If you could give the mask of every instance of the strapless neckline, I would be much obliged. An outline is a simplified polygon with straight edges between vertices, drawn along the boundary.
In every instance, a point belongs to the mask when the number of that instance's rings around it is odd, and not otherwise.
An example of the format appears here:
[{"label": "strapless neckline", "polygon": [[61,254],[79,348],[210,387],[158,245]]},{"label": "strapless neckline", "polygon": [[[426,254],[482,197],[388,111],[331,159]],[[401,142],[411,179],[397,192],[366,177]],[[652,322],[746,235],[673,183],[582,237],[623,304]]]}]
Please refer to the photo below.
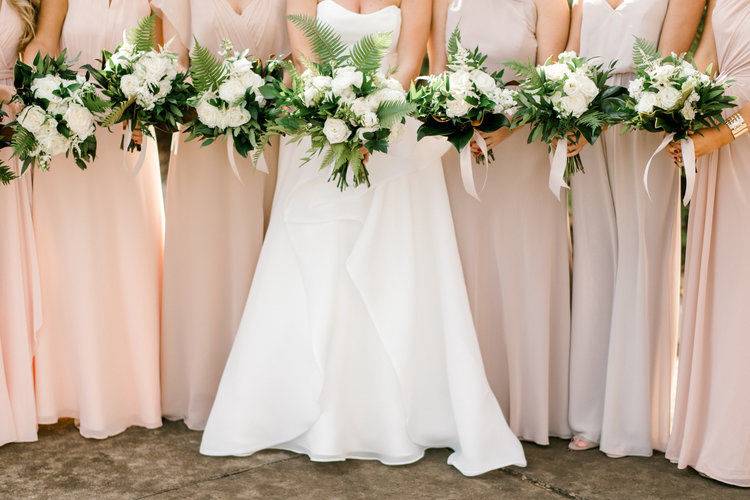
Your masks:
[{"label": "strapless neckline", "polygon": [[332,4],[342,11],[354,16],[363,16],[361,17],[371,16],[387,12],[393,9],[400,12],[400,7],[395,5],[387,6],[375,11],[367,13],[361,13],[353,11],[343,6],[334,0],[322,0],[319,4]]}]

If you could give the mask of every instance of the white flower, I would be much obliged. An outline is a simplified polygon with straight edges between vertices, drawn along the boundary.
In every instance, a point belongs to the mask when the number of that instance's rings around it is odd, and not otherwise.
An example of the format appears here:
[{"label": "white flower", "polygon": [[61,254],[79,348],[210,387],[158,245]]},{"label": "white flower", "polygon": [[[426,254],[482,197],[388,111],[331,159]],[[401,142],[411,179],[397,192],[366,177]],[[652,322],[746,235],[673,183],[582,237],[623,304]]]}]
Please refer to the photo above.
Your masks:
[{"label": "white flower", "polygon": [[681,67],[681,72],[683,76],[690,77],[697,76],[698,74],[698,70],[689,62],[683,59]]},{"label": "white flower", "polygon": [[130,98],[136,95],[140,92],[143,85],[140,79],[136,76],[132,74],[122,76],[120,83],[120,88],[123,93],[126,97]]},{"label": "white flower", "polygon": [[238,78],[229,78],[220,85],[218,89],[218,94],[220,98],[231,105],[235,104],[244,98],[247,89]]},{"label": "white flower", "polygon": [[671,110],[675,108],[679,101],[681,97],[681,93],[676,89],[670,86],[665,87],[661,88],[656,96],[656,106],[657,106],[665,110]]},{"label": "white flower", "polygon": [[584,114],[588,109],[589,104],[590,104],[585,95],[581,93],[573,95],[566,95],[561,98],[559,104],[566,114],[569,114],[577,118]]},{"label": "white flower", "polygon": [[47,116],[43,109],[38,106],[30,106],[23,109],[17,119],[20,125],[31,133],[35,135],[40,131],[47,118]]},{"label": "white flower", "polygon": [[694,120],[696,116],[696,112],[691,103],[686,101],[681,111],[682,116],[687,120],[690,121]]},{"label": "white flower", "polygon": [[310,81],[311,85],[317,89],[322,91],[326,91],[330,89],[332,82],[332,78],[328,76],[318,75],[312,77]]},{"label": "white flower", "polygon": [[676,69],[675,65],[669,64],[657,64],[647,71],[647,73],[657,85],[664,86],[668,86],[675,73]]},{"label": "white flower", "polygon": [[57,121],[50,119],[43,124],[36,137],[42,149],[51,156],[62,154],[68,150],[69,145],[69,141],[57,131]]},{"label": "white flower", "polygon": [[353,114],[358,117],[362,117],[366,114],[372,112],[376,107],[370,99],[361,98],[357,98],[352,102],[350,107]]},{"label": "white flower", "polygon": [[237,74],[243,74],[248,72],[252,72],[252,64],[247,58],[243,57],[239,57],[231,63],[231,67],[233,72]]},{"label": "white flower", "polygon": [[574,51],[566,51],[559,54],[558,59],[561,63],[564,63],[569,62],[577,58],[578,56],[576,52]]},{"label": "white flower", "polygon": [[463,70],[459,70],[449,74],[448,81],[451,95],[455,97],[460,98],[467,96],[472,92],[472,80],[469,72]]},{"label": "white flower", "polygon": [[303,100],[306,106],[310,107],[314,105],[315,103],[322,94],[320,90],[313,86],[308,86],[310,87],[306,87],[303,93]]},{"label": "white flower", "polygon": [[541,67],[547,79],[553,81],[559,81],[570,75],[571,73],[567,65],[562,63],[557,63]]},{"label": "white flower", "polygon": [[171,80],[176,76],[177,72],[176,63],[170,55],[165,53],[147,52],[140,56],[134,65],[133,69],[133,73],[141,79],[151,83],[155,83],[165,78]]},{"label": "white flower", "polygon": [[643,78],[636,78],[629,83],[628,90],[629,94],[633,99],[639,100],[643,94],[644,82]]},{"label": "white flower", "polygon": [[497,114],[507,113],[512,114],[513,109],[516,107],[515,92],[509,89],[503,89],[499,89],[494,96],[495,106],[493,112]]},{"label": "white flower", "polygon": [[94,121],[94,117],[88,109],[76,103],[71,103],[64,115],[64,119],[68,127],[79,139],[83,140],[90,136],[95,131]]},{"label": "white flower", "polygon": [[197,115],[200,122],[209,127],[216,128],[221,124],[222,118],[221,110],[207,102],[212,97],[206,96],[201,100],[196,108]]},{"label": "white flower", "polygon": [[265,82],[263,78],[259,75],[252,71],[250,71],[245,73],[241,74],[240,78],[241,84],[247,88],[255,90],[263,86]]},{"label": "white flower", "polygon": [[60,116],[64,115],[67,111],[70,104],[69,100],[66,101],[58,102],[50,102],[47,108],[47,113],[54,116]]},{"label": "white flower", "polygon": [[564,81],[563,90],[566,95],[575,95],[581,93],[582,91],[581,87],[579,83],[578,79],[571,76]]},{"label": "white flower", "polygon": [[353,67],[343,67],[335,70],[333,79],[331,83],[331,89],[334,95],[339,97],[346,96],[353,96],[352,87],[361,87],[364,80],[364,74]]},{"label": "white flower", "polygon": [[653,113],[655,107],[657,102],[656,94],[649,92],[642,95],[636,106],[636,111],[641,114],[648,114]]},{"label": "white flower", "polygon": [[378,115],[373,112],[366,112],[361,118],[362,126],[370,128],[375,128],[379,123]]},{"label": "white flower", "polygon": [[496,89],[497,85],[493,77],[482,70],[473,70],[470,75],[471,79],[478,90],[483,94],[487,96],[491,96]]},{"label": "white flower", "polygon": [[251,116],[249,112],[243,107],[239,106],[233,106],[224,111],[224,121],[225,127],[237,128],[247,123],[251,120]]},{"label": "white flower", "polygon": [[470,104],[462,97],[447,101],[446,111],[446,115],[451,118],[460,117],[465,116],[472,108],[471,104]]},{"label": "white flower", "polygon": [[580,92],[590,100],[593,100],[599,93],[599,89],[596,84],[588,75],[584,70],[580,69],[573,74],[573,79],[575,79],[577,83]]},{"label": "white flower", "polygon": [[326,119],[323,129],[323,133],[330,144],[338,144],[347,140],[351,136],[351,131],[344,120],[330,117]]},{"label": "white flower", "polygon": [[53,91],[60,89],[63,81],[60,77],[53,75],[48,75],[41,78],[37,78],[32,82],[31,89],[34,94],[37,98],[45,99],[52,103],[58,103],[62,101],[62,98],[53,94]]}]

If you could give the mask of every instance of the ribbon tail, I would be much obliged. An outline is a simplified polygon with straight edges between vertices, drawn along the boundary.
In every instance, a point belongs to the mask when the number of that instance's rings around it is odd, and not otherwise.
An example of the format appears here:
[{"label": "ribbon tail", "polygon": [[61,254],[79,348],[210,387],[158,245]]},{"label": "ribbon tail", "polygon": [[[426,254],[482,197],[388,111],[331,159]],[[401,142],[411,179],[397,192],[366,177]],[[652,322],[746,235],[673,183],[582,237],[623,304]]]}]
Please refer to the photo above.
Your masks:
[{"label": "ribbon tail", "polygon": [[460,169],[463,185],[467,193],[477,200],[480,201],[476,188],[474,177],[472,162],[471,149],[467,144],[460,152],[459,160],[460,164]]},{"label": "ribbon tail", "polygon": [[689,138],[681,141],[683,163],[686,177],[686,190],[683,199],[684,206],[686,206],[690,203],[694,190],[697,173],[696,162],[695,145],[692,139]]},{"label": "ribbon tail", "polygon": [[230,132],[227,136],[226,146],[227,148],[227,155],[230,166],[235,176],[242,185],[243,183],[235,160],[234,153],[234,141],[233,136]]},{"label": "ribbon tail", "polygon": [[177,155],[179,150],[180,138],[180,131],[178,130],[172,134],[170,150],[172,154],[173,155]]},{"label": "ribbon tail", "polygon": [[564,179],[568,158],[567,159],[568,141],[565,137],[559,140],[553,155],[551,155],[551,164],[548,185],[550,191],[554,194],[558,201],[561,201],[561,192],[563,188],[567,189],[568,186]]},{"label": "ribbon tail", "polygon": [[483,192],[486,187],[488,181],[489,167],[490,156],[489,158],[489,149],[487,144],[484,138],[479,133],[475,131],[474,135],[474,139],[477,143],[480,149],[485,160],[484,163],[484,180],[481,187],[480,192]]},{"label": "ribbon tail", "polygon": [[667,135],[659,146],[652,155],[649,160],[644,171],[643,180],[646,192],[649,200],[653,199],[651,197],[648,180],[652,163],[656,156],[662,151],[671,143],[674,138],[674,134]]},{"label": "ribbon tail", "polygon": [[255,158],[257,155],[257,159],[254,162],[256,169],[262,173],[269,174],[269,170],[265,156],[265,152],[256,153],[258,152],[251,152],[251,158]]}]

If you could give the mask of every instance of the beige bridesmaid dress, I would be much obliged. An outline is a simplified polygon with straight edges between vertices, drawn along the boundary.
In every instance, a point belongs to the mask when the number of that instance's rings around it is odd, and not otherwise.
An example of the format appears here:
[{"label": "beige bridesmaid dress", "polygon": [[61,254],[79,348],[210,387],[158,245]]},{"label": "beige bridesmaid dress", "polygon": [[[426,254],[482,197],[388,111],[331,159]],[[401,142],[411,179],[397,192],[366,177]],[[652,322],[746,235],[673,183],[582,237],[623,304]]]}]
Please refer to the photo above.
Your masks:
[{"label": "beige bridesmaid dress", "polygon": [[[157,149],[153,141],[148,140],[145,164],[137,176],[134,171],[138,154],[124,153],[120,148],[122,133],[119,129],[97,131],[97,158],[84,173],[65,157],[54,160],[49,172],[36,174],[33,191],[33,211],[40,266],[44,321],[39,337],[36,364],[38,411],[40,423],[53,423],[64,416],[78,420],[81,434],[86,437],[105,438],[135,425],[153,428],[161,425],[159,382],[159,342],[163,231],[163,206]],[[120,42],[125,29],[133,26],[151,11],[148,0],[68,0],[68,9],[60,44],[72,56],[79,55],[79,64],[94,63],[102,49],[112,49]]]},{"label": "beige bridesmaid dress", "polygon": [[[714,479],[737,486],[750,487],[750,333],[750,260],[750,233],[746,230],[750,220],[750,136],[743,137],[702,160],[699,166],[696,188],[691,205],[679,357],[680,361],[674,423],[666,455],[681,468],[689,466]],[[731,81],[729,93],[736,96],[739,107],[750,103],[750,3],[746,0],[717,0],[713,13],[713,24],[720,76]]]},{"label": "beige bridesmaid dress", "polygon": [[[166,233],[161,360],[163,414],[170,419],[183,419],[189,428],[199,430],[204,428],[246,301],[262,244],[266,219],[275,184],[277,148],[270,148],[266,154],[272,174],[265,174],[255,169],[250,160],[236,155],[241,180],[236,177],[230,165],[224,139],[204,149],[197,140],[186,142],[183,134],[177,154],[172,157],[168,176],[166,202]],[[238,51],[249,49],[252,55],[263,58],[288,52],[285,15],[285,2],[277,0],[253,0],[239,13],[225,0],[156,0],[154,4],[179,34],[180,40],[189,49],[197,41],[216,54],[223,39],[230,40]]]},{"label": "beige bridesmaid dress", "polygon": [[[645,165],[662,140],[661,134],[625,133],[620,126],[607,130],[597,145],[584,148],[582,156],[586,173],[577,173],[572,180],[574,257],[572,306],[570,423],[576,435],[600,445],[601,450],[613,456],[626,455],[650,456],[654,448],[664,450],[669,433],[671,384],[676,342],[680,264],[679,177],[668,156],[662,153],[655,160],[650,178],[651,200],[647,194],[642,181]],[[603,62],[618,60],[612,83],[626,86],[633,77],[632,46],[636,36],[658,43],[669,0],[626,0],[616,9],[605,0],[584,0],[580,53],[585,56],[599,56]]]},{"label": "beige bridesmaid dress", "polygon": [[[0,445],[12,442],[27,442],[37,440],[37,429],[33,374],[33,347],[35,335],[41,323],[40,306],[40,294],[34,237],[31,216],[30,174],[6,186],[0,185]],[[0,0],[0,85],[13,86],[13,69],[18,53],[18,42],[22,34],[22,25],[18,14],[6,0]],[[0,152],[0,161],[18,169],[9,149]]]},{"label": "beige bridesmaid dress", "polygon": [[[568,366],[570,315],[569,264],[569,236],[566,204],[559,202],[548,189],[549,164],[546,145],[527,143],[528,129],[516,132],[494,149],[496,161],[487,167],[474,165],[477,188],[484,186],[479,203],[465,191],[461,180],[457,153],[452,150],[444,159],[445,174],[463,268],[487,377],[512,429],[520,439],[548,445],[550,436],[569,437],[568,414]],[[478,47],[489,56],[488,65],[495,70],[508,60],[535,61],[537,51],[536,30],[537,12],[534,0],[462,0],[448,9],[447,36],[459,25],[465,47]],[[511,81],[517,77],[506,69],[506,80]],[[502,36],[498,36],[495,26],[502,26]]]}]

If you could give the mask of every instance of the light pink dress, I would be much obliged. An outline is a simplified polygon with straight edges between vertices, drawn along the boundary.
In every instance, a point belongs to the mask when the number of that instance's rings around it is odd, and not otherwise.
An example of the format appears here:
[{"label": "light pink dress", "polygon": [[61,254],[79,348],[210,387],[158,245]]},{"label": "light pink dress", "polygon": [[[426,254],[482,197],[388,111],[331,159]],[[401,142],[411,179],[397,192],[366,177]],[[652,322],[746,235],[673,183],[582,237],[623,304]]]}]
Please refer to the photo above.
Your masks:
[{"label": "light pink dress", "polygon": [[[487,377],[512,429],[522,439],[548,445],[548,436],[569,437],[568,414],[568,364],[570,319],[569,258],[569,235],[566,203],[559,203],[548,189],[549,164],[545,145],[527,143],[528,129],[518,131],[494,149],[496,161],[488,167],[474,166],[478,188],[487,180],[479,202],[466,193],[461,180],[457,154],[453,149],[444,159],[444,169],[464,272]],[[489,56],[488,64],[495,70],[508,60],[535,61],[537,49],[536,30],[537,12],[534,0],[462,0],[457,11],[449,8],[447,23],[448,37],[457,24],[461,28],[464,47],[478,47]],[[516,76],[506,69],[506,80],[517,80]],[[502,36],[498,36],[495,26],[502,26]]]},{"label": "light pink dress", "polygon": [[[149,141],[146,160],[138,176],[133,175],[137,154],[124,155],[120,148],[121,128],[111,131],[102,130],[97,133],[98,148],[96,161],[84,173],[66,158],[55,159],[49,172],[36,174],[33,193],[34,225],[37,239],[42,287],[44,322],[40,335],[36,363],[38,414],[41,423],[52,423],[63,417],[73,417],[79,421],[81,434],[87,437],[102,438],[116,434],[135,424],[151,428],[161,426],[159,382],[159,338],[163,232],[163,208],[157,149],[153,141]],[[112,50],[121,40],[123,31],[151,12],[148,0],[111,0],[70,0],[60,43],[72,57],[80,54],[79,64],[94,63],[103,48]]]},{"label": "light pink dress", "polygon": [[[162,352],[162,402],[164,415],[171,419],[183,419],[189,428],[199,430],[204,428],[247,298],[264,236],[264,206],[269,209],[275,183],[277,149],[267,151],[268,164],[274,174],[264,174],[253,167],[250,160],[235,155],[242,180],[236,179],[228,160],[226,142],[222,140],[209,147],[200,147],[200,141],[185,142],[183,135],[177,156],[172,156],[167,185],[166,215],[167,225],[165,255]],[[224,0],[157,0],[154,4],[178,32],[182,43],[190,49],[196,40],[216,54],[223,39],[229,39],[238,51],[249,49],[252,55],[263,58],[288,52],[285,15],[285,2],[277,0],[254,0],[239,14]]]},{"label": "light pink dress", "polygon": [[[680,248],[679,203],[679,176],[666,153],[656,157],[650,177],[652,200],[646,193],[642,179],[646,163],[661,141],[662,135],[646,133],[624,133],[620,126],[606,131],[595,146],[584,148],[582,155],[585,171],[572,178],[574,256],[572,330],[571,335],[570,420],[574,433],[591,441],[600,443],[600,449],[608,454],[650,456],[654,448],[663,450],[669,433],[671,388],[677,329]],[[602,62],[618,61],[612,83],[626,86],[633,77],[632,46],[636,36],[658,43],[669,0],[625,0],[616,10],[605,0],[584,0],[580,53],[587,57],[599,56]]]},{"label": "light pink dress", "polygon": [[[6,186],[0,185],[0,445],[10,442],[23,441],[35,441],[37,437],[36,412],[33,376],[33,347],[35,334],[41,324],[40,305],[40,295],[30,201],[30,174]],[[18,41],[22,33],[21,21],[15,10],[4,0],[0,0],[0,85],[13,85],[13,68],[17,55]],[[17,166],[11,158],[11,150],[3,150],[0,154],[0,160],[11,166]]]},{"label": "light pink dress", "polygon": [[[701,161],[690,213],[680,349],[680,361],[674,424],[666,455],[681,468],[689,466],[717,480],[750,488],[750,312],[748,306],[750,295],[750,233],[746,230],[750,219],[750,137],[744,136]],[[720,77],[733,81],[728,92],[737,97],[738,106],[746,106],[750,101],[750,3],[746,0],[718,0],[712,14]]]}]

